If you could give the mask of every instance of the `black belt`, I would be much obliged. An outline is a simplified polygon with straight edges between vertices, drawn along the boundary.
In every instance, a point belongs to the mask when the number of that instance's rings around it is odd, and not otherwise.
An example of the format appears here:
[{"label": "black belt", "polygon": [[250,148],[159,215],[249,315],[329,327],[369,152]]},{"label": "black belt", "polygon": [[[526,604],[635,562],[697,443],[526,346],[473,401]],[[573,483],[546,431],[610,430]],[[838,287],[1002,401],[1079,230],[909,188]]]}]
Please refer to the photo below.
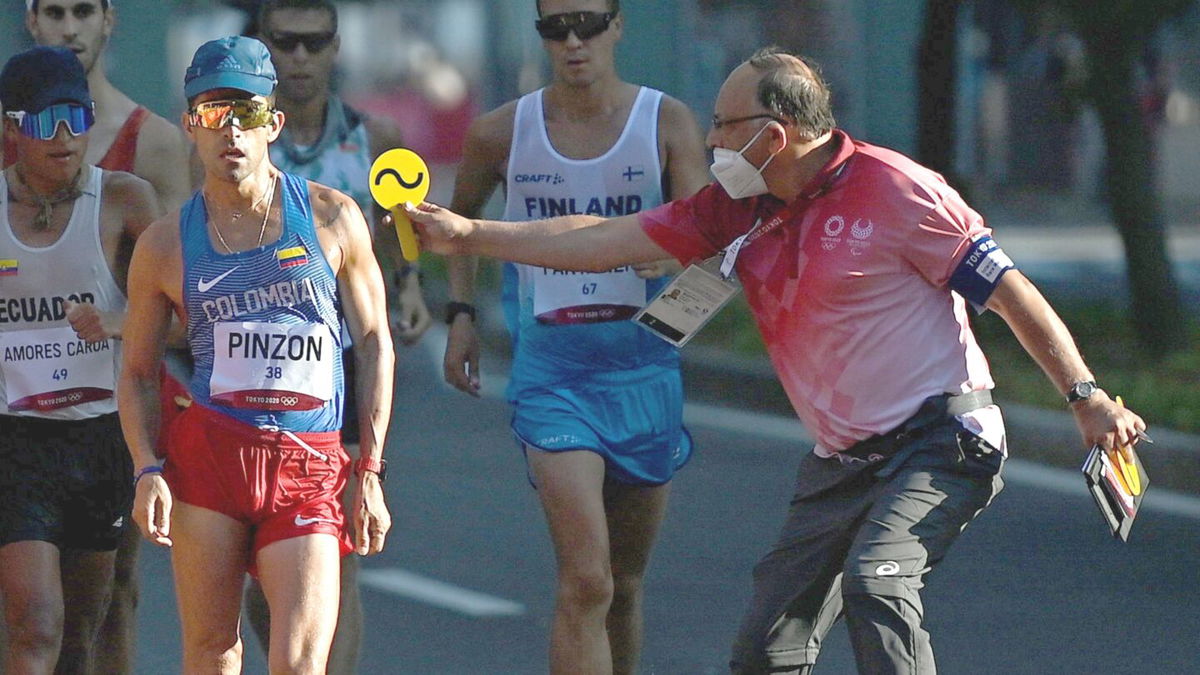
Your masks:
[{"label": "black belt", "polygon": [[889,458],[896,454],[903,442],[931,425],[992,404],[991,390],[979,390],[956,395],[942,394],[927,398],[915,414],[896,428],[884,434],[877,434],[861,441],[848,448],[837,453],[838,458],[843,464],[872,463]]}]

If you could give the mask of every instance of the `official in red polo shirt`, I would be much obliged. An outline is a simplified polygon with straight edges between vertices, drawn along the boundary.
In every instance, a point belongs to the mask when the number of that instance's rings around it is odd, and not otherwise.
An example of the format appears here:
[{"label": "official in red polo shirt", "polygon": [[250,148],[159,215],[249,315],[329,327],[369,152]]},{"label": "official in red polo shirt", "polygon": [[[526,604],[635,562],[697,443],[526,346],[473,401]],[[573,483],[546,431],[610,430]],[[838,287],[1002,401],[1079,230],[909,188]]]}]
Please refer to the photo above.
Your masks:
[{"label": "official in red polo shirt", "polygon": [[[835,127],[828,88],[808,61],[776,50],[763,50],[735,69],[719,91],[709,138],[717,181],[694,196],[639,214],[611,219],[574,216],[521,224],[466,220],[431,204],[409,209],[426,247],[438,252],[480,254],[562,269],[602,269],[672,255],[686,265],[712,259],[704,268],[737,273],[777,371],[797,414],[818,442],[801,464],[790,514],[775,545],[754,569],[754,595],[733,648],[731,668],[734,673],[809,673],[830,626],[845,615],[860,672],[933,673],[935,668],[919,593],[925,579],[963,529],[999,493],[1006,446],[1002,415],[991,399],[992,377],[967,320],[967,307],[998,312],[1067,400],[1086,446],[1132,445],[1145,425],[1139,416],[1116,405],[1096,383],[1060,318],[993,240],[982,218],[936,173],[895,152],[855,140]],[[690,297],[720,294],[711,275]]]}]

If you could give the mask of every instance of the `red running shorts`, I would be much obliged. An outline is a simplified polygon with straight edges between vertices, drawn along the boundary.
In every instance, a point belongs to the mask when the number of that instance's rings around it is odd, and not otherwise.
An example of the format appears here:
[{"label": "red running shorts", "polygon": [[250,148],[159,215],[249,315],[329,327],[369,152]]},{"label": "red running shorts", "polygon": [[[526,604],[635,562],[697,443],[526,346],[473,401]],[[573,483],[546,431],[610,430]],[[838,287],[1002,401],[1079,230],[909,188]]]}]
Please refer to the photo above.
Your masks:
[{"label": "red running shorts", "polygon": [[343,556],[353,549],[341,501],[351,468],[348,457],[341,445],[339,431],[313,433],[260,430],[195,403],[180,413],[170,426],[164,475],[175,499],[225,515],[249,526],[253,534],[253,553],[276,541],[319,533],[337,536]]}]

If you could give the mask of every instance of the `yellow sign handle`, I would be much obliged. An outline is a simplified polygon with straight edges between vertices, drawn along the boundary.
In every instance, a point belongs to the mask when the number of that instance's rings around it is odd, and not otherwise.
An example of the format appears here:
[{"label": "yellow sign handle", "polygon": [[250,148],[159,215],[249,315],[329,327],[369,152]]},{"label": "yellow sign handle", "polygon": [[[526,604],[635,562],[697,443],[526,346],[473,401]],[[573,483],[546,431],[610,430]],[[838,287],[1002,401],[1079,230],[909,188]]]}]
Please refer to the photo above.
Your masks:
[{"label": "yellow sign handle", "polygon": [[378,204],[391,212],[404,259],[410,262],[417,261],[419,254],[418,242],[411,221],[401,206],[406,202],[417,204],[423,201],[428,192],[430,183],[428,166],[416,153],[404,148],[394,148],[383,153],[374,161],[369,173],[371,194]]},{"label": "yellow sign handle", "polygon": [[396,232],[404,259],[409,262],[415,262],[419,256],[418,241],[411,220],[404,210],[402,205],[396,205],[390,209]]}]

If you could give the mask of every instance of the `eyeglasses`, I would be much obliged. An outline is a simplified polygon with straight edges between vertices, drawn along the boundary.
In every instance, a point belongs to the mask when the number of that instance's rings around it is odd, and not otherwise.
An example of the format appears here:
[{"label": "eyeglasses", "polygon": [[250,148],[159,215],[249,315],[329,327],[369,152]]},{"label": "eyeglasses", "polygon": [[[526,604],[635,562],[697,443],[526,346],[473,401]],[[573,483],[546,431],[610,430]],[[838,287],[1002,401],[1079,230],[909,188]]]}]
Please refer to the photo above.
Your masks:
[{"label": "eyeglasses", "polygon": [[50,106],[37,113],[28,113],[24,111],[6,111],[6,116],[14,120],[24,135],[39,140],[50,140],[54,138],[60,124],[65,124],[70,134],[75,137],[86,133],[93,125],[95,120],[93,107],[72,103],[58,103]]},{"label": "eyeglasses", "polygon": [[768,118],[786,126],[787,121],[770,114],[759,114],[733,118],[723,120],[714,115],[712,119],[712,129],[719,130],[728,125],[729,125],[751,120]]},{"label": "eyeglasses", "polygon": [[295,51],[298,45],[303,44],[308,53],[314,54],[322,51],[332,43],[336,36],[334,31],[321,33],[270,32],[266,34],[268,41],[284,52],[289,53]]},{"label": "eyeglasses", "polygon": [[617,13],[613,12],[602,13],[587,11],[578,11],[547,16],[536,21],[535,26],[540,36],[544,39],[556,41],[566,41],[572,31],[582,41],[590,39],[606,31]]},{"label": "eyeglasses", "polygon": [[273,122],[275,110],[265,101],[247,99],[214,101],[198,104],[188,111],[189,124],[207,129],[218,130],[230,124],[245,130],[264,126]]}]

